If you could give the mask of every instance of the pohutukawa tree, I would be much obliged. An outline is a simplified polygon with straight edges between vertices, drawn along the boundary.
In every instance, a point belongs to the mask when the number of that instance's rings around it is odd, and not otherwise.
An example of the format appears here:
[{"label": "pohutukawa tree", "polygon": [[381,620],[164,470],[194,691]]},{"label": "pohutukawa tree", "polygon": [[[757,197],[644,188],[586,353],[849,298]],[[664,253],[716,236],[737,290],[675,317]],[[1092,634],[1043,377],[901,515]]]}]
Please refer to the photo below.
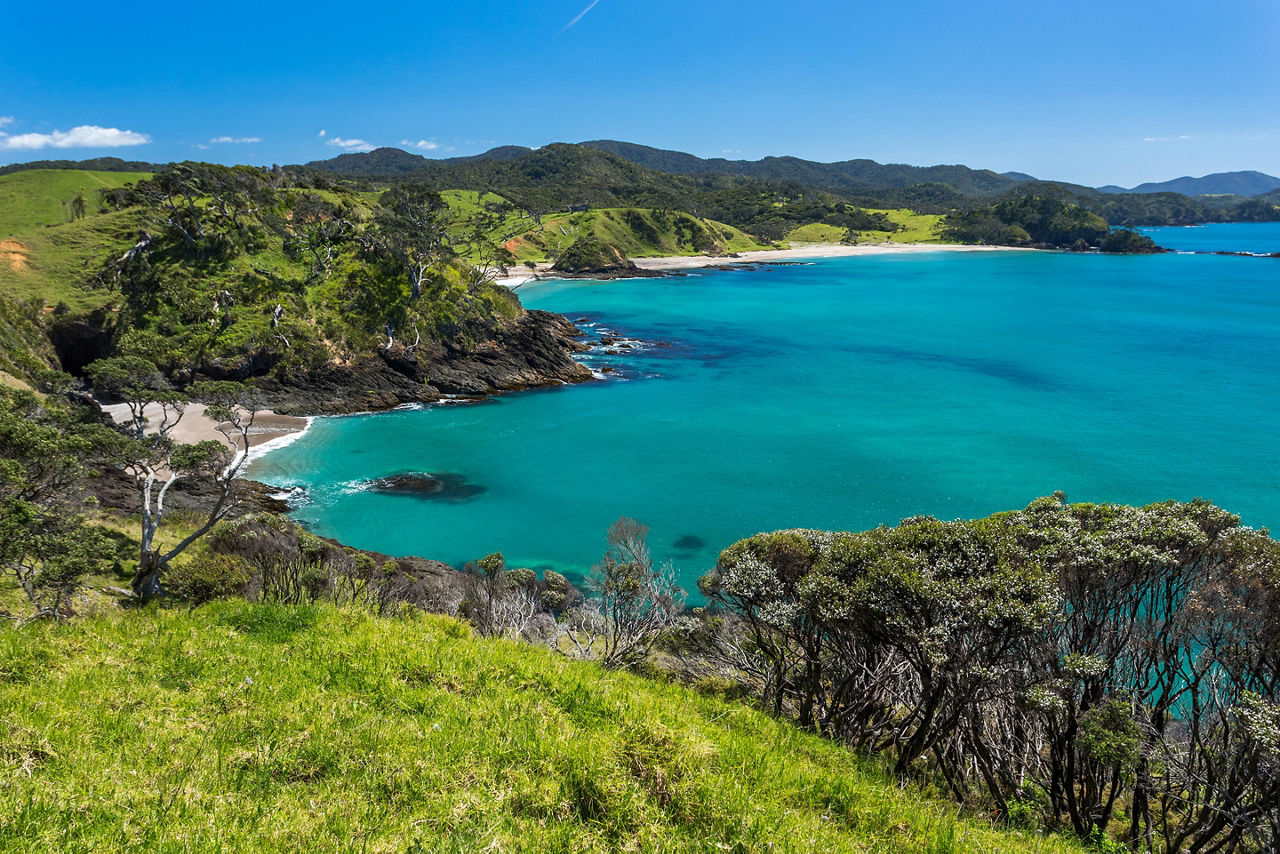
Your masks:
[{"label": "pohutukawa tree", "polygon": [[447,232],[448,218],[448,207],[439,194],[420,185],[408,184],[387,191],[379,200],[379,206],[374,215],[374,249],[394,258],[404,269],[408,277],[413,301],[420,298],[433,267],[452,256]]},{"label": "pohutukawa tree", "polygon": [[[141,538],[138,566],[131,585],[137,594],[146,598],[161,593],[164,575],[172,561],[233,511],[240,501],[237,478],[245,464],[257,408],[251,393],[238,384],[226,382],[195,383],[190,395],[205,401],[205,414],[216,423],[224,441],[206,440],[191,444],[178,444],[171,435],[186,413],[191,398],[170,388],[154,364],[143,358],[126,356],[100,360],[86,368],[98,393],[123,400],[130,412],[125,431],[112,456],[116,465],[133,478],[141,506]],[[186,536],[168,549],[157,547],[157,534],[169,509],[166,503],[170,490],[180,479],[201,480],[214,486],[214,503],[201,511],[202,521]]]},{"label": "pohutukawa tree", "polygon": [[80,488],[88,474],[85,464],[112,435],[103,426],[77,419],[71,411],[40,400],[32,392],[0,390],[0,572],[13,578],[34,609],[30,618],[59,618],[67,615],[71,597],[80,586],[84,576],[99,569],[107,560],[111,550],[97,529],[84,525],[80,512],[83,506]]}]

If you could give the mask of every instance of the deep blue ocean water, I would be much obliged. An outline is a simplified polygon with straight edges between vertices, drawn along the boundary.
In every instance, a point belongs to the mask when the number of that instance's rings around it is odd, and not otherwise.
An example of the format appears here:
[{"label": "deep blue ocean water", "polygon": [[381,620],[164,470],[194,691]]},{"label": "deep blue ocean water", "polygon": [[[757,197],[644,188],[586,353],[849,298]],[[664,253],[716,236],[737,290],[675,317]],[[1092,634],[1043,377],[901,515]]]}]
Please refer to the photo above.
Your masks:
[{"label": "deep blue ocean water", "polygon": [[[1012,251],[857,257],[751,270],[707,271],[679,278],[539,283],[519,291],[525,304],[585,319],[594,331],[645,341],[639,348],[587,357],[607,379],[570,387],[505,395],[489,402],[317,420],[302,439],[255,462],[251,477],[307,491],[294,515],[313,530],[368,549],[460,562],[501,550],[510,564],[580,573],[602,554],[607,525],[624,514],[649,524],[656,554],[672,561],[689,589],[725,546],[754,532],[789,527],[863,529],[920,513],[958,519],[1018,507],[1061,488],[1070,500],[1140,502],[1208,497],[1255,525],[1280,526],[1280,259],[1181,254],[1118,257]],[[1215,249],[1280,248],[1280,225],[1149,230],[1161,244],[1185,249],[1211,236]],[[456,473],[466,481],[453,500],[369,492],[368,479],[408,471]]]}]

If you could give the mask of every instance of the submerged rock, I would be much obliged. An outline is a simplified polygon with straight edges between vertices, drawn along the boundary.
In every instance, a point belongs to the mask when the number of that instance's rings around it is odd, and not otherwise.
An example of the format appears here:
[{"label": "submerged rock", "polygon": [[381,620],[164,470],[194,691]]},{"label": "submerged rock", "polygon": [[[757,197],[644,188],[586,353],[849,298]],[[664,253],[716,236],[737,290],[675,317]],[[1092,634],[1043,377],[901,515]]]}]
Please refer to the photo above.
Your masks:
[{"label": "submerged rock", "polygon": [[407,495],[430,499],[457,502],[467,501],[487,491],[486,487],[476,484],[468,483],[465,475],[448,472],[437,473],[402,473],[372,480],[367,485],[369,491],[385,494],[398,495]]},{"label": "submerged rock", "polygon": [[682,536],[674,542],[673,548],[680,551],[695,551],[703,549],[706,545],[706,541],[697,535],[687,534]]}]

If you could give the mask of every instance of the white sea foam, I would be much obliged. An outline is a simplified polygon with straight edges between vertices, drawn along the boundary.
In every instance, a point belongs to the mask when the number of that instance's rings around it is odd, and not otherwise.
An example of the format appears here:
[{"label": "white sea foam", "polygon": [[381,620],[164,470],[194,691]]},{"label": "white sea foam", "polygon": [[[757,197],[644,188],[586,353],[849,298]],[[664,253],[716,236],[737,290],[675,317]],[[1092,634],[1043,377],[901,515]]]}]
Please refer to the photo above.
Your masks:
[{"label": "white sea foam", "polygon": [[310,430],[314,421],[314,417],[307,417],[305,426],[301,430],[280,435],[260,444],[254,444],[249,447],[247,455],[244,461],[245,466],[272,452],[288,446],[300,439]]}]

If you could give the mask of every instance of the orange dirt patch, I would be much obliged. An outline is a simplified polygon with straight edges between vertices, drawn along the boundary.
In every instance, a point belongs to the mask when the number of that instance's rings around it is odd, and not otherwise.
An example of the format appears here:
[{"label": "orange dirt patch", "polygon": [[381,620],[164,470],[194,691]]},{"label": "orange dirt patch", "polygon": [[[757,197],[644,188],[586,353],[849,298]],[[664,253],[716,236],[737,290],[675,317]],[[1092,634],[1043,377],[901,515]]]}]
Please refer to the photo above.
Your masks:
[{"label": "orange dirt patch", "polygon": [[0,262],[7,261],[11,270],[21,273],[27,271],[27,254],[29,250],[17,241],[6,239],[0,241]]}]

